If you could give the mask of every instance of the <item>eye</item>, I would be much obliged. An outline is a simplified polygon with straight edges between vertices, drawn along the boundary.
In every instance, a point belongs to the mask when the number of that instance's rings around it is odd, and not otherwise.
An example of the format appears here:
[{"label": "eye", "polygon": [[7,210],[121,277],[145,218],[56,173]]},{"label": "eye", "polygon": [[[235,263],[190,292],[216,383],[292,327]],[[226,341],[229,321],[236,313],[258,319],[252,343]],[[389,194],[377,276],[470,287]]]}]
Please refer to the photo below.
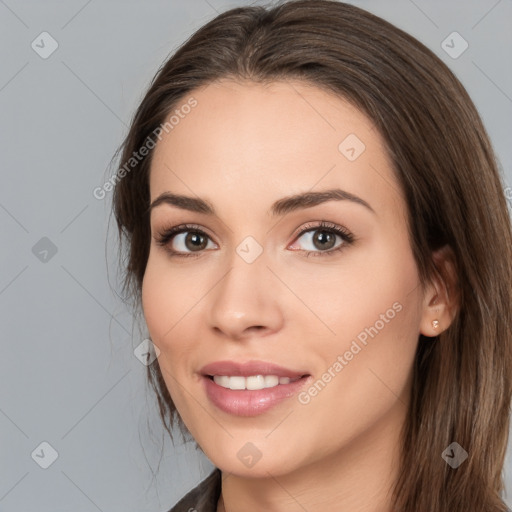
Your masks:
[{"label": "eye", "polygon": [[[355,238],[346,228],[324,221],[317,225],[307,224],[299,233],[297,239],[303,238],[306,242],[306,249],[291,248],[307,253],[306,256],[312,255],[317,256],[331,255],[344,249],[354,242]],[[296,241],[293,245],[296,245]]]},{"label": "eye", "polygon": [[161,232],[155,237],[158,245],[162,246],[173,256],[182,256],[186,257],[193,256],[200,256],[193,253],[199,253],[205,249],[212,248],[210,243],[211,239],[207,234],[196,226],[188,225],[181,225],[166,229]]},{"label": "eye", "polygon": [[[296,248],[297,242],[290,246],[293,250],[297,250],[304,253],[308,256],[325,256],[334,254],[344,249],[355,241],[355,237],[345,228],[329,222],[323,221],[319,224],[309,223],[300,231],[295,240],[304,238],[306,242],[306,249]],[[155,238],[158,245],[164,247],[171,256],[184,257],[198,257],[206,249],[218,248],[208,235],[196,225],[184,224],[165,229],[158,233]]]}]

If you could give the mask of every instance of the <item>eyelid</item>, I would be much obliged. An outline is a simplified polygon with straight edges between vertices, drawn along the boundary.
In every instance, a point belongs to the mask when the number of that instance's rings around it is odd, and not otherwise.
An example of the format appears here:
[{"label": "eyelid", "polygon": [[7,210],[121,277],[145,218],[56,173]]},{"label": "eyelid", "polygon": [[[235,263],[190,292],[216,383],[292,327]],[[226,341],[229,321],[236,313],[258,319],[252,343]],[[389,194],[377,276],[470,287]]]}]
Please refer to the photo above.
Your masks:
[{"label": "eyelid", "polygon": [[310,251],[303,249],[294,249],[298,252],[306,253],[306,256],[312,255],[317,256],[326,255],[333,255],[333,254],[343,250],[348,246],[352,245],[356,240],[356,238],[351,231],[341,225],[339,225],[329,221],[322,220],[320,223],[316,222],[310,222],[300,228],[294,238],[292,245],[305,234],[309,232],[320,231],[326,231],[334,234],[342,239],[342,243],[335,248],[324,251]]},{"label": "eyelid", "polygon": [[343,235],[351,239],[355,239],[354,235],[346,228],[344,226],[333,223],[333,222],[323,220],[318,223],[318,221],[314,222],[309,222],[299,228],[294,235],[294,240],[307,232],[325,229],[323,230],[337,232],[341,236]]},{"label": "eyelid", "polygon": [[168,244],[171,239],[184,232],[198,232],[204,235],[210,239],[215,245],[218,245],[213,238],[204,227],[196,224],[184,223],[185,224],[171,225],[168,227],[162,227],[161,229],[155,230],[155,235],[152,236],[156,240],[157,244],[164,246]]}]

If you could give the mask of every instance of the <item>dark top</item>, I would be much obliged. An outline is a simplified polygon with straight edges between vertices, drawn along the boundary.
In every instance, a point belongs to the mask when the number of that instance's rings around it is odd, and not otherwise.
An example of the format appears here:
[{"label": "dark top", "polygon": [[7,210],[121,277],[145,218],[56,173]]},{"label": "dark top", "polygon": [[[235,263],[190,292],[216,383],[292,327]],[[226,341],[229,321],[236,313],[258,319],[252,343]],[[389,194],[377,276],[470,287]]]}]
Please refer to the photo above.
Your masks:
[{"label": "dark top", "polygon": [[[217,508],[217,503],[221,493],[222,472],[217,467],[210,475],[189,492],[171,509],[167,512],[216,512]],[[508,507],[507,512],[512,512]]]},{"label": "dark top", "polygon": [[167,512],[216,512],[217,508],[217,503],[221,493],[222,472],[217,467],[210,475],[189,492],[171,509]]}]

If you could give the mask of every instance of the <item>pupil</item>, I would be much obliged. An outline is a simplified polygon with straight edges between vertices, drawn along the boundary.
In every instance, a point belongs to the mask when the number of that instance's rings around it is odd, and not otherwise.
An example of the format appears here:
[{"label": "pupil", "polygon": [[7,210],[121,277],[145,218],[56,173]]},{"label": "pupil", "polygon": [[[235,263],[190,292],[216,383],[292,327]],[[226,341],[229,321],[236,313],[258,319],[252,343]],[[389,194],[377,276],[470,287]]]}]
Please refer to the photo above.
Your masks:
[{"label": "pupil", "polygon": [[[332,233],[324,231],[320,231],[319,230],[318,235],[314,236],[314,240],[315,246],[318,241],[321,244],[316,248],[321,248],[325,249],[326,247],[326,243],[334,241],[334,237]],[[326,248],[330,248],[333,246],[332,242],[329,247]]]},{"label": "pupil", "polygon": [[[192,232],[187,235],[185,242],[187,246],[188,249],[202,249],[206,246],[205,241],[205,237],[204,237],[198,233],[194,233]],[[190,246],[189,244],[190,241]]]}]

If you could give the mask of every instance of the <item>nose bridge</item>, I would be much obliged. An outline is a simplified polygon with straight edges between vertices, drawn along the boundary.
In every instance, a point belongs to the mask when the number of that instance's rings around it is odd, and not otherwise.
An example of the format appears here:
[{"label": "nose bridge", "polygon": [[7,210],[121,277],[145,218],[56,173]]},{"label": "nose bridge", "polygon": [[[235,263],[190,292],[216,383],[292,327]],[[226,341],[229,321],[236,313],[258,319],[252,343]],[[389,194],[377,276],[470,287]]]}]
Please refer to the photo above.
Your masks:
[{"label": "nose bridge", "polygon": [[275,292],[272,272],[267,268],[268,258],[263,246],[252,237],[248,236],[235,248],[227,261],[229,268],[216,287],[210,303],[210,324],[212,328],[216,328],[233,338],[241,338],[247,330],[257,327],[272,331],[278,329],[282,320],[282,316]]}]

